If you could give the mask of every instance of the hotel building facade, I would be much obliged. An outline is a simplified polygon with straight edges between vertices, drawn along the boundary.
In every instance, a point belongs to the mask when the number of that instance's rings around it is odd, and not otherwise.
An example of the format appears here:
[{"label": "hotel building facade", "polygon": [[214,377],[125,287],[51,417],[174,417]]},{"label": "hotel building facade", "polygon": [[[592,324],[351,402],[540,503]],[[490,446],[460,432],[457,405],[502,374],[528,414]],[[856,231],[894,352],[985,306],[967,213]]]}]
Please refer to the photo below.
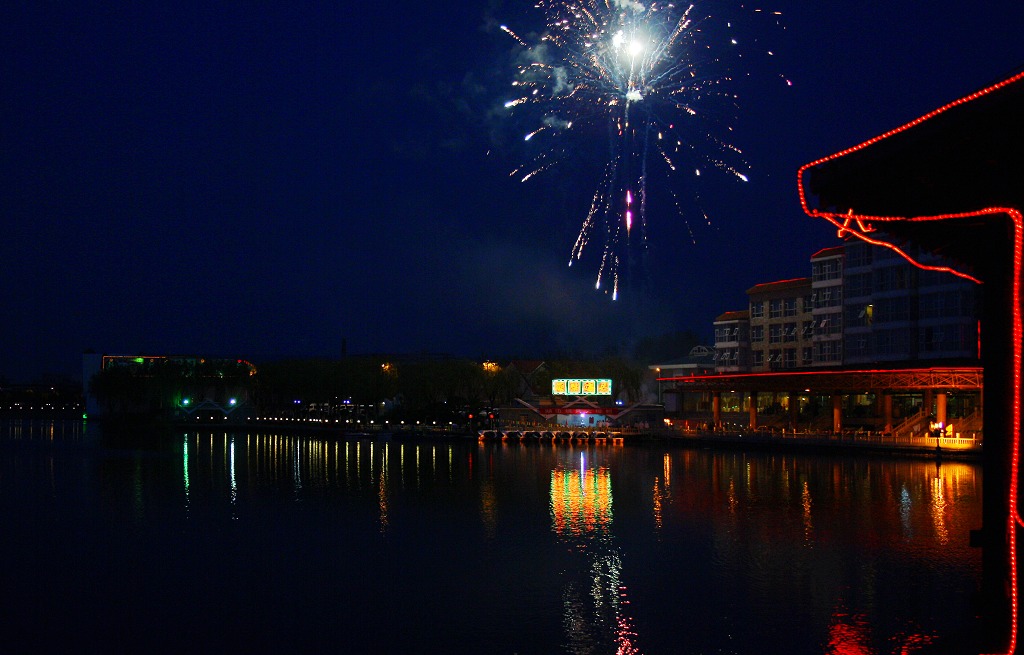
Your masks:
[{"label": "hotel building facade", "polygon": [[[970,365],[979,362],[979,286],[947,273],[919,269],[890,248],[853,240],[841,246],[822,249],[810,256],[810,277],[761,283],[747,289],[748,309],[724,312],[714,320],[716,373],[742,373],[880,365],[894,366],[941,361]],[[914,257],[929,264],[941,264],[937,257],[915,251]]]}]

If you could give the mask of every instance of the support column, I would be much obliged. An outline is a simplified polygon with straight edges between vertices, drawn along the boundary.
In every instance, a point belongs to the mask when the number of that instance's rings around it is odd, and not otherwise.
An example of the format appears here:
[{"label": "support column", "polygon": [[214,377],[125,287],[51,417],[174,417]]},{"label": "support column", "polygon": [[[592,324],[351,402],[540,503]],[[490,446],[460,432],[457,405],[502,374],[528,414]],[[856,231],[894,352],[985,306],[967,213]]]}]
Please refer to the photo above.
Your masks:
[{"label": "support column", "polygon": [[842,419],[842,395],[838,394],[832,396],[833,414],[833,432],[837,433],[841,432],[843,424]]},{"label": "support column", "polygon": [[893,395],[885,392],[882,396],[883,414],[884,426],[886,431],[891,431],[893,422]]},{"label": "support column", "polygon": [[947,394],[944,392],[940,392],[935,395],[936,405],[936,420],[945,427],[947,420]]},{"label": "support column", "polygon": [[721,392],[716,391],[712,393],[712,396],[713,427],[717,429],[721,426]]},{"label": "support column", "polygon": [[789,392],[788,400],[789,406],[789,420],[791,429],[795,430],[799,419],[799,413],[800,397],[798,392]]},{"label": "support column", "polygon": [[755,430],[757,429],[757,400],[758,392],[752,390],[749,394],[749,425],[750,429]]},{"label": "support column", "polygon": [[927,416],[931,416],[933,412],[934,392],[930,389],[925,389],[923,393],[923,408]]}]

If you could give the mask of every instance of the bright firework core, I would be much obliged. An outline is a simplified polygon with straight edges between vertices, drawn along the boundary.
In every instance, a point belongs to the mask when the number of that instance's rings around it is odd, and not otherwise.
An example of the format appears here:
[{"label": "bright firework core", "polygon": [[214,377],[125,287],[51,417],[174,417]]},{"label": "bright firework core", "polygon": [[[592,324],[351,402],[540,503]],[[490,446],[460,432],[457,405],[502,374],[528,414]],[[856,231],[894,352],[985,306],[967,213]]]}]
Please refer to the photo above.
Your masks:
[{"label": "bright firework core", "polygon": [[[581,259],[586,246],[596,235],[604,243],[595,287],[601,289],[604,277],[611,277],[611,298],[617,298],[621,268],[629,254],[632,235],[639,227],[639,247],[646,248],[646,212],[650,176],[658,175],[658,192],[668,195],[670,206],[686,221],[672,180],[679,171],[715,168],[746,182],[739,150],[712,134],[727,127],[706,119],[701,110],[704,103],[734,99],[719,89],[729,78],[709,76],[705,65],[719,62],[710,45],[705,43],[713,29],[696,29],[691,14],[693,8],[655,2],[646,5],[634,0],[538,0],[536,6],[544,12],[547,32],[532,46],[505,26],[500,28],[524,47],[513,86],[517,96],[504,104],[512,112],[532,113],[537,121],[524,138],[542,149],[531,161],[512,172],[524,181],[566,159],[596,153],[606,161],[568,263]],[[677,166],[682,159],[698,159],[698,166]],[[595,148],[595,139],[608,138],[607,148]],[[728,44],[734,39],[719,33],[717,43]],[[712,115],[723,115],[719,107]]]}]

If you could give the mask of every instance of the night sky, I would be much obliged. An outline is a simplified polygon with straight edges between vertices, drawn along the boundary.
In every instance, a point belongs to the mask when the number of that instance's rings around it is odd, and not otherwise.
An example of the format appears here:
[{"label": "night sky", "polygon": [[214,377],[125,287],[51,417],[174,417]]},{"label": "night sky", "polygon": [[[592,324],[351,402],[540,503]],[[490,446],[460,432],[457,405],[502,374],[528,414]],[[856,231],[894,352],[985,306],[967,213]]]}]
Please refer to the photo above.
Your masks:
[{"label": "night sky", "polygon": [[527,2],[478,1],[446,3],[5,3],[0,10],[0,380],[27,382],[48,374],[79,376],[82,351],[244,357],[258,362],[281,357],[338,357],[344,340],[350,354],[428,352],[492,358],[624,349],[646,336],[691,328],[709,343],[715,315],[745,306],[745,290],[756,283],[807,275],[812,252],[836,243],[835,232],[801,214],[794,175],[800,165],[882,132],[1024,68],[1024,5],[1018,0],[986,2],[772,2],[783,24],[739,18],[744,11],[722,1],[697,6],[706,14],[737,13],[744,37],[775,56],[751,56],[730,64],[738,100],[730,139],[750,162],[749,184],[721,175],[702,178],[698,203],[713,220],[684,222],[670,206],[648,206],[648,250],[631,262],[618,302],[593,287],[597,268],[592,258],[568,268],[569,255],[597,180],[583,178],[584,165],[557,167],[523,185],[508,175],[521,161],[523,127],[500,109],[510,92],[516,43],[497,28],[502,22],[524,36],[542,30],[542,16]]}]

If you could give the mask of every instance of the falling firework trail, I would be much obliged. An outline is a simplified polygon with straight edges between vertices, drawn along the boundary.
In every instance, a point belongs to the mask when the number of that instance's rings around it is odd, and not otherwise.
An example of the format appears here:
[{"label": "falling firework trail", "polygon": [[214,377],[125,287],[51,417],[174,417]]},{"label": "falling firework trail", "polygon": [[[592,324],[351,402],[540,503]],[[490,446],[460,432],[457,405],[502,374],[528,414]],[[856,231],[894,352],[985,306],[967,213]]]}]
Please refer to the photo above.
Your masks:
[{"label": "falling firework trail", "polygon": [[[694,7],[655,2],[646,4],[630,0],[538,0],[535,6],[544,12],[546,30],[533,46],[506,26],[500,27],[522,47],[513,86],[517,96],[504,104],[510,112],[527,112],[540,123],[525,135],[525,140],[540,142],[538,155],[511,173],[524,182],[583,150],[606,130],[608,137],[607,160],[571,253],[569,265],[581,259],[592,238],[603,230],[603,247],[595,287],[600,290],[609,280],[612,299],[618,298],[621,268],[635,238],[647,249],[648,163],[659,163],[668,178],[681,174],[684,167],[699,178],[702,168],[716,169],[744,182],[748,180],[741,150],[715,135],[733,129],[721,121],[715,107],[735,105],[735,96],[728,92],[729,76],[705,72],[722,68],[715,41],[729,47],[737,45],[736,38],[711,37],[710,17],[694,20]],[[692,241],[693,232],[673,188],[667,187],[675,210],[686,223]]]}]

